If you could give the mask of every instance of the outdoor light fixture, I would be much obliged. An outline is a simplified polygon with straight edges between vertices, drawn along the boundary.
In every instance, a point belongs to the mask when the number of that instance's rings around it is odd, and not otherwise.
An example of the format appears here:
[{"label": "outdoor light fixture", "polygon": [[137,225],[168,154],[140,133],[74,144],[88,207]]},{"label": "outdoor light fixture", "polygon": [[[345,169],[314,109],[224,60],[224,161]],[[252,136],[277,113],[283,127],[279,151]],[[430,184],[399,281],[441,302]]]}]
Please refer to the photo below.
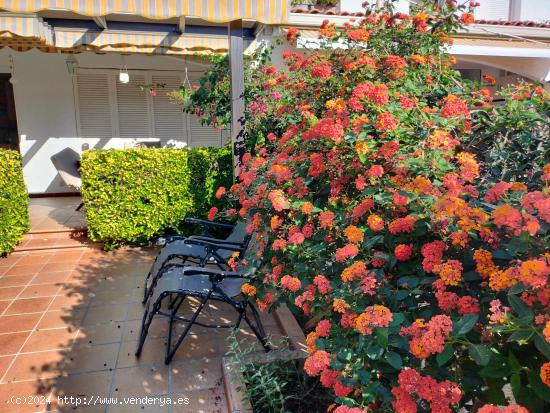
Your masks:
[{"label": "outdoor light fixture", "polygon": [[126,64],[124,56],[121,56],[121,63],[119,75],[119,79],[120,83],[126,84],[129,83],[130,79]]},{"label": "outdoor light fixture", "polygon": [[9,57],[9,63],[10,73],[11,75],[9,81],[11,84],[15,84],[17,81],[15,75],[15,64],[14,60],[13,55],[10,54]]},{"label": "outdoor light fixture", "polygon": [[129,83],[129,75],[126,69],[122,70],[121,70],[119,74],[119,79],[120,83],[126,84]]}]

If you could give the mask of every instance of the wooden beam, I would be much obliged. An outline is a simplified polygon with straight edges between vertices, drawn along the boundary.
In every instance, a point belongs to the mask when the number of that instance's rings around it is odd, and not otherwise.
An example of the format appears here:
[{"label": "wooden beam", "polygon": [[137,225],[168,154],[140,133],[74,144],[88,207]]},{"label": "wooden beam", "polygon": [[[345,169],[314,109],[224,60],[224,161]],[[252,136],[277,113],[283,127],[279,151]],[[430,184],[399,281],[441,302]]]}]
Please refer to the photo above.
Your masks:
[{"label": "wooden beam", "polygon": [[241,163],[245,150],[245,142],[244,119],[245,108],[244,93],[244,69],[243,54],[244,50],[243,33],[243,24],[242,20],[236,20],[228,23],[229,49],[229,62],[231,89],[231,136],[234,158],[234,169],[235,177],[238,175]]},{"label": "wooden beam", "polygon": [[102,16],[95,16],[94,18],[93,16],[93,21],[101,28],[105,30],[109,28],[108,27],[106,17]]},{"label": "wooden beam", "polygon": [[185,16],[180,16],[178,22],[178,29],[180,33],[184,33],[185,31]]}]

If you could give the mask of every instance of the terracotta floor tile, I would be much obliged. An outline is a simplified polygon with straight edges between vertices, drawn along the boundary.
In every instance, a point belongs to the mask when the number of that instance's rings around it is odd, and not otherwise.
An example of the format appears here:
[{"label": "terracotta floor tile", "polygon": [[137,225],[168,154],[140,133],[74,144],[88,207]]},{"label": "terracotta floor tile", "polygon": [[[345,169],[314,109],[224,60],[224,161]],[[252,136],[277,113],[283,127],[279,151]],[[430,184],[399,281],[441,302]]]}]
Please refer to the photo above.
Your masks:
[{"label": "terracotta floor tile", "polygon": [[0,287],[4,287],[23,286],[27,285],[34,277],[34,275],[20,275],[16,276],[6,275],[0,278]]},{"label": "terracotta floor tile", "polygon": [[119,348],[119,343],[108,344],[91,346],[75,346],[70,350],[65,352],[63,370],[70,374],[106,370],[111,370],[115,368],[116,360]]},{"label": "terracotta floor tile", "polygon": [[77,338],[77,343],[81,343],[87,345],[95,345],[109,343],[120,342],[122,338],[124,323],[120,322],[107,322],[109,323],[95,324],[90,324],[80,327]]},{"label": "terracotta floor tile", "polygon": [[9,356],[4,356],[0,357],[0,379],[4,375],[12,363],[12,362],[15,358],[15,356],[11,355]]},{"label": "terracotta floor tile", "polygon": [[[48,381],[42,381],[38,382],[32,381],[31,382],[0,384],[0,412],[13,413],[33,413],[38,411],[42,411],[46,408],[46,404],[42,404],[39,402],[46,402],[46,397],[50,395],[51,383]],[[15,404],[8,401],[11,399],[21,397],[27,397],[29,396],[38,396],[37,404]],[[39,397],[43,397],[42,401]]]},{"label": "terracotta floor tile", "polygon": [[25,287],[25,288],[18,298],[27,298],[46,297],[53,296],[57,294],[61,287],[59,285],[51,284],[44,285],[33,285]]},{"label": "terracotta floor tile", "polygon": [[123,342],[118,355],[117,368],[121,368],[144,365],[154,365],[159,366],[164,365],[165,347],[165,339],[152,339],[146,341],[140,357],[138,359],[135,355],[137,345],[137,341],[133,341]]},{"label": "terracotta floor tile", "polygon": [[16,265],[11,268],[7,274],[8,275],[12,276],[23,275],[31,275],[35,274],[39,272],[43,266],[43,265],[38,263],[34,263],[32,264],[20,265]]},{"label": "terracotta floor tile", "polygon": [[56,252],[48,259],[48,264],[53,263],[59,263],[66,262],[77,263],[83,254],[82,250],[73,251],[67,250]]},{"label": "terracotta floor tile", "polygon": [[45,265],[44,266],[41,270],[42,273],[48,273],[61,271],[65,272],[69,272],[73,270],[74,270],[77,265],[76,262],[58,262],[54,263],[49,263]]},{"label": "terracotta floor tile", "polygon": [[59,329],[53,329],[33,331],[21,351],[24,352],[30,352],[50,350],[61,349],[70,347],[72,345],[77,334],[77,331],[69,328],[61,328]]},{"label": "terracotta floor tile", "polygon": [[6,257],[0,257],[0,266],[2,267],[11,266],[17,263],[20,259],[24,257],[24,255],[20,254],[12,254]]},{"label": "terracotta floor tile", "polygon": [[28,313],[32,313],[46,310],[52,300],[52,297],[40,297],[38,298],[34,298],[20,299],[14,300],[11,304],[7,309],[4,315],[21,314]]},{"label": "terracotta floor tile", "polygon": [[2,314],[7,307],[11,304],[11,301],[0,301],[0,314]]},{"label": "terracotta floor tile", "polygon": [[89,300],[81,294],[77,292],[66,292],[62,295],[59,295],[54,298],[48,310],[73,309],[81,309],[87,306]]},{"label": "terracotta floor tile", "polygon": [[179,360],[175,359],[170,366],[172,374],[172,383],[173,389],[183,392],[194,390],[202,390],[216,387],[220,382],[222,378],[221,365],[221,358],[204,358],[200,359],[195,359]]},{"label": "terracotta floor tile", "polygon": [[[167,338],[168,333],[168,324],[166,319],[157,318],[154,319],[149,328],[147,339]],[[142,320],[132,320],[124,323],[124,332],[122,337],[122,341],[135,341],[139,339],[141,328]]]},{"label": "terracotta floor tile", "polygon": [[17,297],[22,290],[26,287],[22,286],[18,286],[16,287],[6,287],[0,288],[0,300],[11,300]]},{"label": "terracotta floor tile", "polygon": [[3,266],[5,267],[0,266],[0,276],[3,276],[4,275],[10,270],[11,266],[11,265],[9,266]]},{"label": "terracotta floor tile", "polygon": [[64,362],[64,353],[57,351],[46,351],[37,353],[21,354],[17,355],[13,364],[4,377],[3,383],[8,383],[20,381],[43,379],[58,377],[64,373],[62,366]]},{"label": "terracotta floor tile", "polygon": [[17,266],[26,265],[33,265],[40,268],[50,259],[53,253],[49,252],[38,252],[36,253],[30,253],[24,256],[17,262]]},{"label": "terracotta floor tile", "polygon": [[83,322],[84,325],[102,323],[113,321],[124,321],[126,316],[127,308],[127,304],[116,304],[114,305],[103,305],[89,308]]},{"label": "terracotta floor tile", "polygon": [[17,353],[31,332],[17,332],[13,333],[0,334],[0,355],[8,355]]},{"label": "terracotta floor tile", "polygon": [[109,393],[111,383],[113,374],[111,371],[104,371],[100,372],[71,375],[57,379],[53,391],[56,396],[78,396],[83,397],[88,396],[93,396],[106,397]]},{"label": "terracotta floor tile", "polygon": [[81,324],[84,317],[85,311],[84,309],[79,310],[69,309],[58,310],[48,311],[44,314],[37,327],[39,329],[57,328],[66,327],[71,327],[76,330]]},{"label": "terracotta floor tile", "polygon": [[5,333],[27,331],[32,330],[36,325],[42,314],[40,313],[32,313],[30,314],[14,315],[4,316],[0,316],[0,333]]},{"label": "terracotta floor tile", "polygon": [[188,401],[188,405],[184,403],[172,406],[172,413],[226,413],[228,409],[226,402],[226,398],[220,383],[220,385],[215,388],[191,391],[180,394],[176,394],[172,396],[173,400],[180,398],[185,402],[186,398]]},{"label": "terracotta floor tile", "polygon": [[112,397],[139,397],[160,395],[167,394],[169,390],[169,367],[164,366],[145,366],[133,367],[122,369],[117,369],[115,374]]},{"label": "terracotta floor tile", "polygon": [[70,272],[39,272],[31,282],[30,285],[41,284],[56,284],[60,285],[70,277]]},{"label": "terracotta floor tile", "polygon": [[[136,403],[129,404],[113,405],[109,406],[107,412],[110,413],[133,413],[137,412],[144,413],[167,413],[171,412],[170,407],[166,401],[165,402],[167,396],[163,395],[158,397],[154,405],[152,401],[147,404],[134,404]],[[195,412],[188,411],[188,413],[193,413]],[[135,402],[139,401],[137,397]]]}]

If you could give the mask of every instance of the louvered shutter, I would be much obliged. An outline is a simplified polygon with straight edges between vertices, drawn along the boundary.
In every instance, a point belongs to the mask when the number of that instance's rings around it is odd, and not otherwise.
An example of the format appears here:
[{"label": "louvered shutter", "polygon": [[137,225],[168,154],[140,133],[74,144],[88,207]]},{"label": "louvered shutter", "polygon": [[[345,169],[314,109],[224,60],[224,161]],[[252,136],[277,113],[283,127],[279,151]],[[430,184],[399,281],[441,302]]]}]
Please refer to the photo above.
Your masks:
[{"label": "louvered shutter", "polygon": [[147,84],[146,78],[144,74],[130,73],[130,81],[125,84],[116,80],[116,92],[119,134],[120,138],[130,138],[134,139],[147,138],[151,137],[150,117],[147,91],[141,90],[139,86]]},{"label": "louvered shutter", "polygon": [[158,88],[156,96],[152,97],[152,107],[154,136],[162,142],[163,146],[167,141],[172,140],[187,142],[186,125],[186,117],[181,107],[171,102],[167,94],[169,92],[178,89],[181,83],[181,79],[178,75],[158,74],[152,74],[152,84],[165,84],[164,88]]},{"label": "louvered shutter", "polygon": [[[198,117],[192,114],[188,114],[188,125],[189,137],[188,142],[191,147],[220,147],[222,144],[222,131],[212,127],[202,125]],[[198,81],[200,77],[200,73],[189,73],[189,80],[193,86],[198,85]]]},{"label": "louvered shutter", "polygon": [[109,74],[105,73],[77,73],[75,82],[77,91],[78,119],[79,123],[80,135],[85,138],[109,138],[113,136],[113,121],[111,115],[111,107]]},{"label": "louvered shutter", "polygon": [[487,20],[508,20],[510,13],[510,0],[484,0],[479,2],[480,6],[476,8],[474,13],[476,19]]}]

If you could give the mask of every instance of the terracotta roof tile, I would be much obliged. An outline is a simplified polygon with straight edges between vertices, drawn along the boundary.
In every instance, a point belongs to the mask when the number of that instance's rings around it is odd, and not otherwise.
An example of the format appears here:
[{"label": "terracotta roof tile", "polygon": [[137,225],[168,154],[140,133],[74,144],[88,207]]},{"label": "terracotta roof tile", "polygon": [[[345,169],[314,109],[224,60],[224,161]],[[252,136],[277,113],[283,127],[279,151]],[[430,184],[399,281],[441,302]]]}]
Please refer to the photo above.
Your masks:
[{"label": "terracotta roof tile", "polygon": [[[507,26],[530,27],[545,28],[550,28],[550,23],[541,23],[530,21],[513,21],[491,20],[482,20],[476,20],[475,23],[480,24],[494,25]],[[291,13],[308,14],[318,15],[339,16],[360,17],[365,14],[361,12],[333,11],[324,11],[316,9],[298,8],[291,9]]]}]

